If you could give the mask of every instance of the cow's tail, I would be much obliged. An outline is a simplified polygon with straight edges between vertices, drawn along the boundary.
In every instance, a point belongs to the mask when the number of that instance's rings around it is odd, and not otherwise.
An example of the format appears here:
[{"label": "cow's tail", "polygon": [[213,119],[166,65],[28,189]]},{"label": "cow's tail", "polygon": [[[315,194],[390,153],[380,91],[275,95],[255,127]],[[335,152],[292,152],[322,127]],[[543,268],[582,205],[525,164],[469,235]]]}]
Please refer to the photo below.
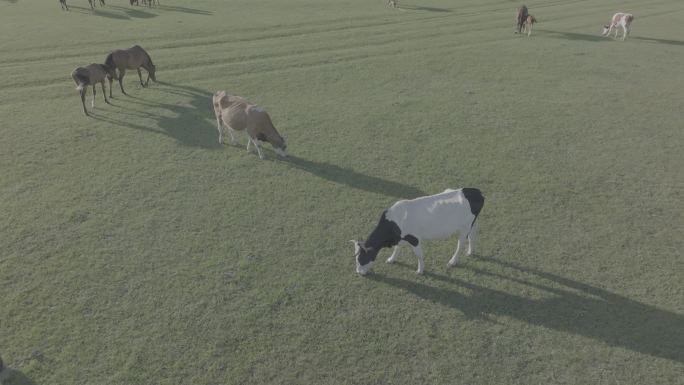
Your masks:
[{"label": "cow's tail", "polygon": [[484,205],[485,198],[480,190],[475,188],[463,188],[462,191],[463,194],[469,203],[471,212],[474,216],[474,218],[471,224],[471,230],[474,225],[476,220]]}]

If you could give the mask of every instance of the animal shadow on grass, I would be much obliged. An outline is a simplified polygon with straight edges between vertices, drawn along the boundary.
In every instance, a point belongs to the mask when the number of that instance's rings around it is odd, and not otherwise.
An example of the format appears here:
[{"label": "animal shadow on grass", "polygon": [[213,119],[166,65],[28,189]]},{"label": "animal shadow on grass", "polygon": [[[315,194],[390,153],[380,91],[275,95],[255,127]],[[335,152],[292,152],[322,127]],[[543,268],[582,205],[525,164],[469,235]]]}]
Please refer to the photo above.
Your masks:
[{"label": "animal shadow on grass", "polygon": [[[218,142],[216,127],[206,118],[213,116],[212,103],[212,93],[206,90],[188,86],[175,85],[165,82],[159,81],[155,83],[162,86],[148,89],[176,95],[189,100],[189,105],[160,103],[150,101],[143,96],[137,96],[130,92],[126,95],[118,94],[111,101],[113,108],[110,113],[120,113],[124,116],[120,119],[105,116],[98,113],[92,114],[93,118],[116,125],[168,136],[173,138],[184,145],[213,149],[223,148]],[[157,120],[157,129],[136,122],[136,118]],[[173,117],[165,116],[154,113],[154,109],[164,109],[174,113]],[[131,100],[136,105],[144,106],[145,110],[134,109],[130,104]],[[127,105],[122,105],[121,100],[126,101]]]},{"label": "animal shadow on grass", "polygon": [[[426,276],[453,286],[458,286],[472,291],[472,295],[466,295],[456,290],[428,285],[417,280],[408,280],[377,274],[369,275],[370,279],[402,289],[423,299],[463,312],[467,317],[488,320],[488,314],[510,317],[535,325],[589,338],[603,342],[611,346],[624,348],[640,353],[684,363],[684,316],[624,297],[584,283],[535,269],[503,261],[498,258],[473,256],[485,264],[485,268],[471,267],[466,264],[459,267],[469,269],[481,275],[489,276],[498,280],[506,280],[548,293],[554,297],[536,300],[475,284],[454,277],[425,272]],[[523,274],[530,276],[531,280],[518,278]],[[414,266],[398,264],[412,270]],[[495,272],[504,269],[507,273]]]},{"label": "animal shadow on grass", "polygon": [[180,12],[192,14],[203,15],[211,15],[214,13],[211,11],[209,11],[187,7],[177,6],[157,5],[155,8],[160,10]]},{"label": "animal shadow on grass", "polygon": [[570,40],[576,40],[589,41],[596,42],[610,40],[606,37],[602,36],[599,34],[596,35],[579,33],[560,31],[547,30],[541,29],[536,29],[535,32],[541,33],[540,36]]},{"label": "animal shadow on grass", "polygon": [[399,3],[400,4],[396,7],[399,9],[415,11],[419,11],[440,12],[451,12],[451,9],[445,8],[433,7],[421,6],[411,5],[407,5]]},{"label": "animal shadow on grass", "polygon": [[645,37],[634,37],[628,36],[628,39],[639,40],[643,41],[654,42],[662,44],[676,45],[680,46],[684,46],[684,41],[675,40],[661,39]]},{"label": "animal shadow on grass", "polygon": [[108,8],[116,9],[121,11],[130,18],[143,18],[141,19],[152,18],[158,16],[157,14],[151,13],[141,9],[123,7],[119,6],[109,6],[108,4]]},{"label": "animal shadow on grass", "polygon": [[37,385],[34,381],[25,375],[20,371],[10,368],[5,368],[0,374],[0,384],[5,385]]},{"label": "animal shadow on grass", "polygon": [[336,183],[345,185],[353,188],[403,199],[410,199],[426,195],[423,191],[412,186],[407,185],[367,175],[329,163],[312,161],[294,156],[289,156],[282,161],[296,168],[312,174],[316,176]]}]

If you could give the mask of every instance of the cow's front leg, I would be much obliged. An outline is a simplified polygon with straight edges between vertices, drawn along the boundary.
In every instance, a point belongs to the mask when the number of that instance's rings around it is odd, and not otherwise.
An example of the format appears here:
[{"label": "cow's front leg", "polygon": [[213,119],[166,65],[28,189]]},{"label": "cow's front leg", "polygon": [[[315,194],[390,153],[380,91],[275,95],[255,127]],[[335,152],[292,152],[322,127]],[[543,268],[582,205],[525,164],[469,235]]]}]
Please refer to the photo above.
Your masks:
[{"label": "cow's front leg", "polygon": [[418,268],[416,272],[418,274],[422,274],[424,270],[424,262],[422,246],[419,242],[416,246],[413,246],[413,251],[416,256],[418,259]]},{"label": "cow's front leg", "polygon": [[400,243],[395,246],[391,255],[386,261],[386,263],[390,263],[390,264],[395,262],[400,253],[400,247],[401,243]]}]

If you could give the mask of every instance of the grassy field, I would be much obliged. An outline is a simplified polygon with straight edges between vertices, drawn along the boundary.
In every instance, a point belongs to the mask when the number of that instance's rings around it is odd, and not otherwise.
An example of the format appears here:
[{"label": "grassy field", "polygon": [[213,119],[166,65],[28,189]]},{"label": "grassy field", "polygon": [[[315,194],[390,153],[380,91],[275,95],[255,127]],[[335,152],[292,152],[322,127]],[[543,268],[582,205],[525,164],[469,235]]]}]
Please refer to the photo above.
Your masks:
[{"label": "grassy field", "polygon": [[[513,34],[515,0],[400,0],[400,10],[386,7],[383,0],[163,0],[160,8],[129,7],[126,0],[115,0],[91,13],[85,0],[68,0],[72,11],[60,12],[58,1],[0,0],[0,355],[15,371],[13,384],[684,384],[684,119],[684,40],[682,0],[535,0],[526,3],[539,22],[531,39]],[[390,253],[384,250],[372,276],[358,277],[349,240],[367,237],[384,209],[397,200],[464,186],[479,187],[486,196],[475,255],[453,270],[445,268],[457,239],[426,243],[426,275],[415,275],[416,259],[405,249],[398,265],[380,264]],[[240,146],[218,145],[210,94],[223,88],[264,106],[288,141],[289,158],[281,161],[267,145],[263,162]],[[102,61],[110,50],[136,44],[148,50],[157,66],[157,83],[141,89],[134,71],[126,76],[127,97],[115,87],[113,105],[105,105],[99,92],[93,116],[85,117],[69,73],[79,65]],[[632,34],[626,43],[599,37],[600,29],[618,9],[635,14]]]}]

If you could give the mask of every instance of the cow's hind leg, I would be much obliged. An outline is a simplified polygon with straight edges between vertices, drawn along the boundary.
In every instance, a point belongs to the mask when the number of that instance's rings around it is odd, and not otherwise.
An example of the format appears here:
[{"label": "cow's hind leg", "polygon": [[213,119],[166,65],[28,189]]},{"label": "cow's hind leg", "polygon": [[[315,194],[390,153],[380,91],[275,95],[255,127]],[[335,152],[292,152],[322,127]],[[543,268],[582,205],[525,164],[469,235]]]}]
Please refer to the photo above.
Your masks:
[{"label": "cow's hind leg", "polygon": [[416,246],[413,246],[413,251],[416,256],[418,260],[418,268],[416,272],[418,274],[422,274],[424,270],[424,262],[422,246],[419,242]]},{"label": "cow's hind leg", "polygon": [[465,234],[461,233],[460,235],[459,233],[459,238],[456,249],[452,257],[448,263],[448,267],[452,267],[456,265],[459,261],[458,259],[458,255],[461,249],[463,243],[465,243],[466,238]]}]

